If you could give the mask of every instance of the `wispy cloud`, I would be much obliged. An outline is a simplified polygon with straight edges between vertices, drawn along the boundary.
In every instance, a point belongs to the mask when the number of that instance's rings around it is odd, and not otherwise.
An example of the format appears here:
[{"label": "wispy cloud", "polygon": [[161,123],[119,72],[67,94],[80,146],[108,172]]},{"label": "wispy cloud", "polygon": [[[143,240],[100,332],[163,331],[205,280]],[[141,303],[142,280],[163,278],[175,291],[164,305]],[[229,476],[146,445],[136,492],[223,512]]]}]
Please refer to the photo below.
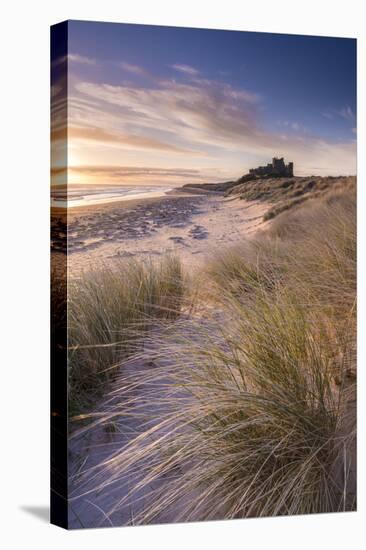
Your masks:
[{"label": "wispy cloud", "polygon": [[[294,161],[297,173],[342,174],[355,173],[355,142],[337,143],[321,139],[304,131],[298,121],[291,121],[278,132],[266,130],[262,118],[262,99],[248,90],[235,88],[230,85],[205,79],[191,78],[187,82],[155,81],[148,87],[133,85],[118,86],[88,82],[76,82],[75,87],[77,97],[83,99],[84,103],[74,107],[72,101],[70,106],[71,122],[76,126],[89,125],[91,119],[114,135],[117,131],[121,133],[121,142],[128,139],[131,147],[142,148],[152,145],[152,149],[160,149],[165,152],[164,162],[169,165],[169,154],[185,150],[187,154],[184,160],[186,165],[195,166],[193,153],[202,152],[208,160],[201,165],[208,169],[224,167],[227,173],[231,171],[232,177],[239,176],[248,168],[247,159],[264,162],[275,154],[284,155]],[[149,140],[143,145],[141,138]],[[78,125],[72,117],[78,117]],[[108,138],[99,134],[99,138]]]},{"label": "wispy cloud", "polygon": [[[90,183],[96,183],[101,181],[111,184],[122,183],[147,184],[145,183],[160,185],[163,183],[168,184],[176,183],[177,185],[197,181],[204,181],[203,175],[200,171],[195,169],[155,167],[143,166],[133,166],[103,165],[99,166],[80,165],[76,166],[70,166],[67,170],[67,182],[72,183],[82,181]],[[64,169],[63,177],[59,171],[53,175],[55,182],[63,183],[66,179],[66,170]]]},{"label": "wispy cloud", "polygon": [[81,55],[74,53],[69,53],[68,56],[68,60],[74,63],[78,63],[90,65],[94,65],[96,64],[96,60],[92,58]]},{"label": "wispy cloud", "polygon": [[323,117],[327,118],[331,120],[336,119],[334,118],[340,117],[348,121],[352,121],[355,119],[355,115],[352,109],[348,104],[340,109],[338,109],[328,110],[321,113]]},{"label": "wispy cloud", "polygon": [[179,72],[183,73],[187,75],[193,76],[197,76],[199,73],[199,71],[193,67],[188,65],[182,64],[175,64],[171,66],[173,69]]},{"label": "wispy cloud", "polygon": [[325,111],[321,113],[323,117],[324,117],[330,120],[334,119],[334,114],[333,114],[328,111]]},{"label": "wispy cloud", "polygon": [[352,110],[350,106],[345,106],[339,111],[339,115],[343,118],[347,120],[351,120],[351,121],[355,119],[355,115]]},{"label": "wispy cloud", "polygon": [[69,169],[74,172],[79,172],[102,175],[107,174],[117,177],[132,175],[174,175],[183,176],[191,178],[199,177],[199,171],[194,169],[169,168],[169,169],[160,167],[130,166],[117,166],[113,165],[109,166],[102,165],[100,166],[87,165],[83,166],[73,166]]},{"label": "wispy cloud", "polygon": [[306,133],[308,132],[308,128],[302,124],[296,121],[280,120],[279,119],[278,124],[278,125],[286,128],[287,129],[295,131],[293,132],[302,133]]},{"label": "wispy cloud", "polygon": [[231,86],[215,83],[188,84],[164,81],[159,88],[143,88],[123,86],[100,85],[86,82],[75,85],[78,91],[96,100],[118,107],[120,119],[141,129],[151,128],[155,131],[169,131],[188,143],[206,143],[221,146],[225,140],[234,145],[238,143],[238,135],[243,139],[253,139],[254,134],[258,134],[256,115],[256,108],[253,95],[241,90],[234,90]]},{"label": "wispy cloud", "polygon": [[147,73],[147,71],[142,67],[132,64],[130,64],[126,62],[123,62],[119,63],[119,65],[122,69],[130,73],[132,73],[138,75],[146,75]]},{"label": "wispy cloud", "polygon": [[[155,138],[139,135],[129,134],[125,134],[118,132],[109,131],[102,128],[94,127],[85,127],[69,126],[68,131],[68,138],[70,139],[96,141],[110,145],[119,146],[132,146],[133,148],[150,149],[195,155],[199,154],[198,152],[165,143]],[[53,137],[57,140],[57,134]]]},{"label": "wispy cloud", "polygon": [[68,55],[62,56],[57,58],[52,61],[52,67],[54,68],[59,66],[65,63],[68,61],[72,63],[76,63],[90,65],[96,65],[96,61],[95,59],[78,54],[74,53],[68,53]]}]

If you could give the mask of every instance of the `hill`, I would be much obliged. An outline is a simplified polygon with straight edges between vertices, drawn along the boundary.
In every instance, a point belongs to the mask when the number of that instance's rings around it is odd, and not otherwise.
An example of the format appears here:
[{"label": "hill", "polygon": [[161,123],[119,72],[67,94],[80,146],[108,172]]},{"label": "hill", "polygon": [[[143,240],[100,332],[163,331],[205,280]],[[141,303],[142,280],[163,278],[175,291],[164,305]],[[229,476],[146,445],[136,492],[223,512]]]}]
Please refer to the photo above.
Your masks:
[{"label": "hill", "polygon": [[355,184],[355,176],[337,177],[324,177],[312,176],[310,177],[296,177],[274,178],[272,177],[248,179],[244,181],[238,180],[237,184],[228,189],[225,194],[227,196],[237,196],[241,199],[248,200],[257,200],[270,202],[274,206],[265,214],[265,219],[270,219],[274,217],[278,214],[295,206],[311,198],[319,197],[329,192],[346,188]]},{"label": "hill", "polygon": [[311,198],[319,197],[329,192],[338,190],[355,185],[356,180],[355,176],[322,177],[318,176],[292,177],[276,177],[268,176],[260,177],[247,174],[238,179],[220,183],[190,184],[184,185],[181,190],[186,191],[222,193],[227,197],[237,198],[250,201],[253,200],[265,201],[273,204],[272,208],[265,214],[264,219],[270,219],[282,212],[298,205]]}]

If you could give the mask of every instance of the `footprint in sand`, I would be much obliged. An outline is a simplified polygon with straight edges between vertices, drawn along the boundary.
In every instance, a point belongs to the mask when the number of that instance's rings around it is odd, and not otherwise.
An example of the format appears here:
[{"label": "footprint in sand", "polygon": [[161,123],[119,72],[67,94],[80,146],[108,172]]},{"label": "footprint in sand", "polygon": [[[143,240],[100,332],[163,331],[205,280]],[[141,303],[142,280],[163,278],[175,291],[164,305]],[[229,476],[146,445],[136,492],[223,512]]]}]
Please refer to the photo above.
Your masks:
[{"label": "footprint in sand", "polygon": [[196,225],[189,231],[189,236],[194,239],[204,239],[208,237],[208,233],[206,229],[202,226]]},{"label": "footprint in sand", "polygon": [[171,240],[177,244],[185,244],[184,242],[184,238],[180,236],[172,236],[168,238],[170,239],[168,240]]}]

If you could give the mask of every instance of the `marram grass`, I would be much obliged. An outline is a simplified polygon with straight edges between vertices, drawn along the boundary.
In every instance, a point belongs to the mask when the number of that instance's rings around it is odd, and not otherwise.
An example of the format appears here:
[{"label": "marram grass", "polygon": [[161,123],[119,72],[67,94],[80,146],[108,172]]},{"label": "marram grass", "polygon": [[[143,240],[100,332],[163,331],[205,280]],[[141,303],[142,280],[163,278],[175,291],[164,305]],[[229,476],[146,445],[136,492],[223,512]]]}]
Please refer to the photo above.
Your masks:
[{"label": "marram grass", "polygon": [[141,342],[141,336],[147,333],[158,319],[174,319],[179,313],[183,299],[184,285],[181,264],[175,256],[168,256],[159,261],[148,260],[142,264],[133,260],[123,261],[111,268],[105,267],[94,270],[71,281],[68,292],[69,378],[69,400],[72,412],[81,411],[86,403],[95,402],[95,395],[104,389],[106,380],[115,375],[118,361],[123,357],[134,352]]},{"label": "marram grass", "polygon": [[[123,364],[113,394],[115,404],[95,420],[94,425],[113,421],[122,425],[131,417],[138,419],[141,430],[130,442],[96,467],[83,472],[81,482],[90,492],[90,484],[102,494],[110,492],[118,496],[110,515],[134,502],[133,523],[254,517],[354,510],[356,505],[355,468],[355,300],[356,276],[355,200],[351,190],[323,199],[278,217],[268,233],[249,245],[218,255],[206,271],[214,310],[212,315],[177,318],[172,324],[158,326],[144,338],[144,347],[134,357],[135,371],[127,377],[123,375]],[[128,493],[120,488],[130,486]]]}]

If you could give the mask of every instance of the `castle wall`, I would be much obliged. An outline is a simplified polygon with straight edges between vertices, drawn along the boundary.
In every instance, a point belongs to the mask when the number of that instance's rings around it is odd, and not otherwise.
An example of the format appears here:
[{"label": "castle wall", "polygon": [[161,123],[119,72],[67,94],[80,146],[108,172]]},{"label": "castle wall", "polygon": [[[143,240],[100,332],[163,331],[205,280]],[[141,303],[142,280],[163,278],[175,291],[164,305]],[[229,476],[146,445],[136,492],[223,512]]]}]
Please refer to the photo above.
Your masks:
[{"label": "castle wall", "polygon": [[293,161],[286,165],[283,158],[278,158],[274,157],[272,160],[272,163],[269,163],[265,166],[260,166],[256,168],[249,170],[249,174],[255,176],[266,176],[289,177],[293,177]]}]

